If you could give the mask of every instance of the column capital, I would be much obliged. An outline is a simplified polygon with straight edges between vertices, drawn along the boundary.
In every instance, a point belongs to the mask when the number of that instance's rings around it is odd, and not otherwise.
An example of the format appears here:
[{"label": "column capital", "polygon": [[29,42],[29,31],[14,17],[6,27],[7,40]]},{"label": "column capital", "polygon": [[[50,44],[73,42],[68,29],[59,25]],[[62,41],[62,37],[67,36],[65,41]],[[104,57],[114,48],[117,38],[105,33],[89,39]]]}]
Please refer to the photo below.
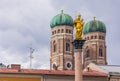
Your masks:
[{"label": "column capital", "polygon": [[72,42],[76,50],[77,49],[82,49],[82,48],[84,44],[85,40],[82,39],[78,40],[76,39]]},{"label": "column capital", "polygon": [[82,52],[82,49],[75,49],[75,52]]}]

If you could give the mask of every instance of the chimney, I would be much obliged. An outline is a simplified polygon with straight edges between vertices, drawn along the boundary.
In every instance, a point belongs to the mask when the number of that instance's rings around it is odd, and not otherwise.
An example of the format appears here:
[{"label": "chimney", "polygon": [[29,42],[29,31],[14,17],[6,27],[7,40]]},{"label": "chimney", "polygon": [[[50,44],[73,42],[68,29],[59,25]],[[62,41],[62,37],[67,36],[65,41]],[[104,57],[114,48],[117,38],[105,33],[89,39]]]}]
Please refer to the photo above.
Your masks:
[{"label": "chimney", "polygon": [[21,69],[21,65],[19,64],[11,64],[11,69],[15,69],[20,70]]},{"label": "chimney", "polygon": [[90,68],[88,66],[87,69],[88,73],[90,70]]}]

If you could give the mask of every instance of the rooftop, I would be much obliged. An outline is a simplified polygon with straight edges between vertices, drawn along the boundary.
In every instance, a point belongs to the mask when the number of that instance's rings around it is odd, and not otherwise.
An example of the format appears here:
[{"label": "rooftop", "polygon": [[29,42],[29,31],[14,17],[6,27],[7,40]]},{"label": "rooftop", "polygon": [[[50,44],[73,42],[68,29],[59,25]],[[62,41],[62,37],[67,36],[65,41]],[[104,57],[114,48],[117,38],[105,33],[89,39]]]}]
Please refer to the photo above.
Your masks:
[{"label": "rooftop", "polygon": [[119,73],[120,75],[120,65],[96,65],[98,66],[102,69],[110,73]]},{"label": "rooftop", "polygon": [[[5,74],[36,74],[34,75],[40,74],[53,75],[75,75],[75,74],[74,70],[49,70],[35,69],[19,69],[5,68],[0,68],[0,73]],[[82,73],[84,74],[82,75],[87,76],[103,76],[104,77],[108,75],[106,74],[101,72],[93,71],[87,71]]]},{"label": "rooftop", "polygon": [[99,65],[92,63],[91,63],[83,70],[86,71],[88,67],[91,71],[92,70],[105,73],[109,75],[120,75],[120,65]]}]

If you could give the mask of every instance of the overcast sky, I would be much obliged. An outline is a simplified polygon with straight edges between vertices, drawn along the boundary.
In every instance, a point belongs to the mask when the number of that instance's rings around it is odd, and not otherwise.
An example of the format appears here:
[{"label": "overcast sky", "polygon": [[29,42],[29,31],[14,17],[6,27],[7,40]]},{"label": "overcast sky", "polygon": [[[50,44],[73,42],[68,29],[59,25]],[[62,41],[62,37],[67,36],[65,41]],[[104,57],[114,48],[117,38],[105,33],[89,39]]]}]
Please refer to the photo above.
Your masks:
[{"label": "overcast sky", "polygon": [[107,53],[107,58],[108,64],[113,65],[120,65],[120,41],[119,43],[120,37],[120,16],[119,18],[120,12],[120,0],[0,0],[0,62],[6,64],[4,65],[15,64],[21,64],[23,68],[29,68],[30,63],[29,59],[30,53],[29,47],[31,47],[35,50],[33,54],[33,68],[40,68],[44,69],[49,68],[50,52],[50,42],[51,32],[50,25],[50,21],[55,15],[59,14],[61,9],[63,9],[65,14],[66,13],[70,15],[74,18],[76,17],[77,13],[81,13],[85,21],[85,23],[91,20],[93,20],[93,16],[96,16],[96,20],[100,20],[104,22],[106,26],[107,31],[106,35]]}]

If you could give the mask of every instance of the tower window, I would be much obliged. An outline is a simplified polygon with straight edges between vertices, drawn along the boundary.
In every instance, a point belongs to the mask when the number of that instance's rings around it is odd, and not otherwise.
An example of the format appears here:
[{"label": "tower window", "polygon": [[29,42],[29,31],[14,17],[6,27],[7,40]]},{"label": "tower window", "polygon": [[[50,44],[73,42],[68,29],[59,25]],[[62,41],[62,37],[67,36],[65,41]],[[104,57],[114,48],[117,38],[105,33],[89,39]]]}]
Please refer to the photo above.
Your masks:
[{"label": "tower window", "polygon": [[57,69],[57,66],[54,62],[52,66],[53,69]]},{"label": "tower window", "polygon": [[62,28],[61,33],[64,33],[64,29],[63,30]]},{"label": "tower window", "polygon": [[69,33],[71,33],[71,30],[69,30]]},{"label": "tower window", "polygon": [[99,56],[103,57],[101,56],[103,56],[103,52],[102,48],[99,48]]},{"label": "tower window", "polygon": [[54,32],[52,32],[52,35],[54,35]]},{"label": "tower window", "polygon": [[57,33],[60,33],[60,29],[59,28]]},{"label": "tower window", "polygon": [[87,37],[87,40],[89,40],[89,37]]},{"label": "tower window", "polygon": [[56,52],[57,48],[57,46],[54,40],[53,45],[53,51]]},{"label": "tower window", "polygon": [[68,43],[66,43],[66,51],[70,51],[70,44]]},{"label": "tower window", "polygon": [[56,30],[54,32],[56,35]]},{"label": "tower window", "polygon": [[93,39],[93,36],[91,36],[91,39]]},{"label": "tower window", "polygon": [[56,44],[54,44],[54,52],[56,52]]},{"label": "tower window", "polygon": [[66,29],[66,33],[68,33],[68,29]]},{"label": "tower window", "polygon": [[56,64],[52,64],[54,65],[51,67],[55,68],[56,66]]},{"label": "tower window", "polygon": [[90,51],[91,50],[87,49],[86,54],[86,58],[89,57],[90,57]]},{"label": "tower window", "polygon": [[99,39],[103,38],[101,37],[103,36],[99,36]]},{"label": "tower window", "polygon": [[95,39],[97,39],[97,36],[95,36]]}]

